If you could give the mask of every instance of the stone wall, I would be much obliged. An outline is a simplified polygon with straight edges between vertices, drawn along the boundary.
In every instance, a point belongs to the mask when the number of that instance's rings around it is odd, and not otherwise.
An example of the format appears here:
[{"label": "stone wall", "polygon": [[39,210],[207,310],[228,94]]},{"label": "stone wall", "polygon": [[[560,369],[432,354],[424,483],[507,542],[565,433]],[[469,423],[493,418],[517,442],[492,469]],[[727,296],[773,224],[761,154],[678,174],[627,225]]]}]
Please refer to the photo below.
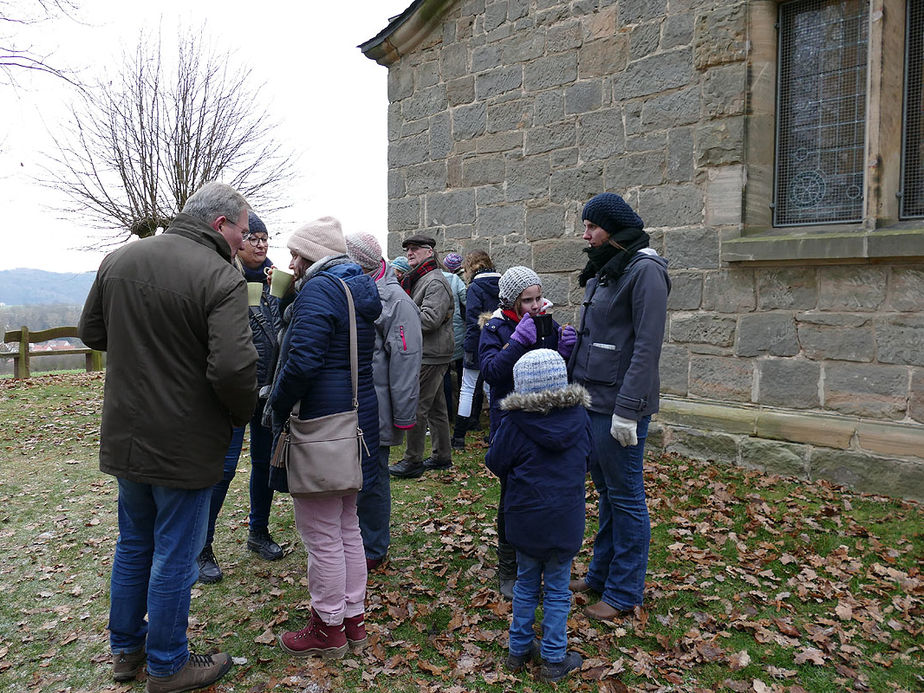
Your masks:
[{"label": "stone wall", "polygon": [[669,259],[673,284],[661,370],[665,406],[653,428],[651,447],[808,477],[825,477],[866,490],[921,498],[924,487],[924,269],[919,258],[841,262],[723,262],[722,244],[742,235],[745,191],[766,183],[747,170],[748,128],[747,4],[681,0],[461,0],[453,4],[424,42],[389,66],[389,255],[400,254],[402,238],[422,230],[438,238],[441,251],[487,249],[501,271],[514,264],[528,264],[539,272],[560,321],[574,321],[582,294],[576,275],[584,263],[580,208],[592,195],[605,190],[620,192],[644,219],[654,247]]}]

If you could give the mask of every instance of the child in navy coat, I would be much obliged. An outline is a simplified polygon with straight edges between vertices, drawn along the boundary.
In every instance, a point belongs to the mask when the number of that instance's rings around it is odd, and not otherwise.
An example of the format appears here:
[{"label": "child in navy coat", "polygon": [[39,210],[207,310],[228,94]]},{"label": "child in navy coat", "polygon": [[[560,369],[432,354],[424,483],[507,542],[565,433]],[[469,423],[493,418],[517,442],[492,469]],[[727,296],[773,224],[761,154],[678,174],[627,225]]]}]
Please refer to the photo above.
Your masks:
[{"label": "child in navy coat", "polygon": [[[586,389],[578,385],[568,385],[565,361],[555,350],[533,349],[521,357],[513,367],[514,392],[502,401],[503,416],[486,459],[486,466],[506,483],[504,506],[507,539],[516,549],[518,571],[513,593],[513,609],[506,666],[511,672],[521,671],[530,659],[541,659],[540,680],[557,682],[583,663],[579,653],[567,650],[567,621],[571,597],[569,586],[571,561],[580,549],[585,529],[585,479],[591,447],[590,421],[585,408],[591,401]],[[533,626],[540,593],[544,593],[541,649],[535,640]]]}]

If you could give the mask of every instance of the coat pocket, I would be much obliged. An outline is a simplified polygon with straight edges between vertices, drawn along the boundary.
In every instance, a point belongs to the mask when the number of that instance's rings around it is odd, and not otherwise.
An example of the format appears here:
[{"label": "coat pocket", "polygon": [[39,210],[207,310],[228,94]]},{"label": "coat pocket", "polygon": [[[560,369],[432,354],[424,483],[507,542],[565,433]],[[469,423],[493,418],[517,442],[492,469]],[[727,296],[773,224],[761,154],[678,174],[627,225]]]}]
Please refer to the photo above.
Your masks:
[{"label": "coat pocket", "polygon": [[586,381],[612,385],[616,385],[618,381],[620,362],[620,352],[615,345],[597,342],[593,342],[587,351],[586,372]]}]

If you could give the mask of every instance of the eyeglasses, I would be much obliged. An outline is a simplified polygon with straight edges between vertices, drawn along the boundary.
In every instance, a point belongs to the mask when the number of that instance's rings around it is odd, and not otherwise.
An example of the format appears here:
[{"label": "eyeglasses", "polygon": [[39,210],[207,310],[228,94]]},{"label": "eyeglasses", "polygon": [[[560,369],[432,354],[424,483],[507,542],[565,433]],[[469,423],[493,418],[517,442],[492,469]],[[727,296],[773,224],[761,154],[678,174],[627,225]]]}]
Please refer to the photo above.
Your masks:
[{"label": "eyeglasses", "polygon": [[256,247],[261,244],[268,246],[268,236],[261,236],[249,235],[245,236],[244,240],[248,242],[251,246]]}]

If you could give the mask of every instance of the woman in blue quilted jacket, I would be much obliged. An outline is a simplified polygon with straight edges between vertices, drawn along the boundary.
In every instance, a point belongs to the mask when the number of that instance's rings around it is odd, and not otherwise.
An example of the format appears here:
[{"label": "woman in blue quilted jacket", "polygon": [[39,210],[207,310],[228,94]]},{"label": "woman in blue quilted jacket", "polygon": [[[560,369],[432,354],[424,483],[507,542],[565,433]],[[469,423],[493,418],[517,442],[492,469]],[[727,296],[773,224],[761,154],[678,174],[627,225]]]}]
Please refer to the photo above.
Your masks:
[{"label": "woman in blue quilted jacket", "polygon": [[[372,369],[375,335],[374,321],[381,314],[381,303],[374,281],[346,256],[343,234],[338,220],[325,216],[298,229],[287,242],[293,258],[289,266],[295,276],[295,297],[284,311],[285,332],[281,342],[279,365],[269,401],[276,437],[297,404],[299,419],[311,419],[352,409],[352,391],[348,302],[341,280],[347,284],[354,300],[357,333],[359,420],[366,445],[362,459],[363,487],[374,483],[377,470],[378,442],[378,412]],[[289,654],[341,658],[350,645],[356,650],[365,644],[364,605],[367,571],[356,506],[357,492],[336,496],[293,497],[296,526],[308,553],[308,585],[312,604],[310,621],[305,628],[280,635],[280,644]],[[277,489],[284,491],[285,470],[273,466],[270,479]]]}]

